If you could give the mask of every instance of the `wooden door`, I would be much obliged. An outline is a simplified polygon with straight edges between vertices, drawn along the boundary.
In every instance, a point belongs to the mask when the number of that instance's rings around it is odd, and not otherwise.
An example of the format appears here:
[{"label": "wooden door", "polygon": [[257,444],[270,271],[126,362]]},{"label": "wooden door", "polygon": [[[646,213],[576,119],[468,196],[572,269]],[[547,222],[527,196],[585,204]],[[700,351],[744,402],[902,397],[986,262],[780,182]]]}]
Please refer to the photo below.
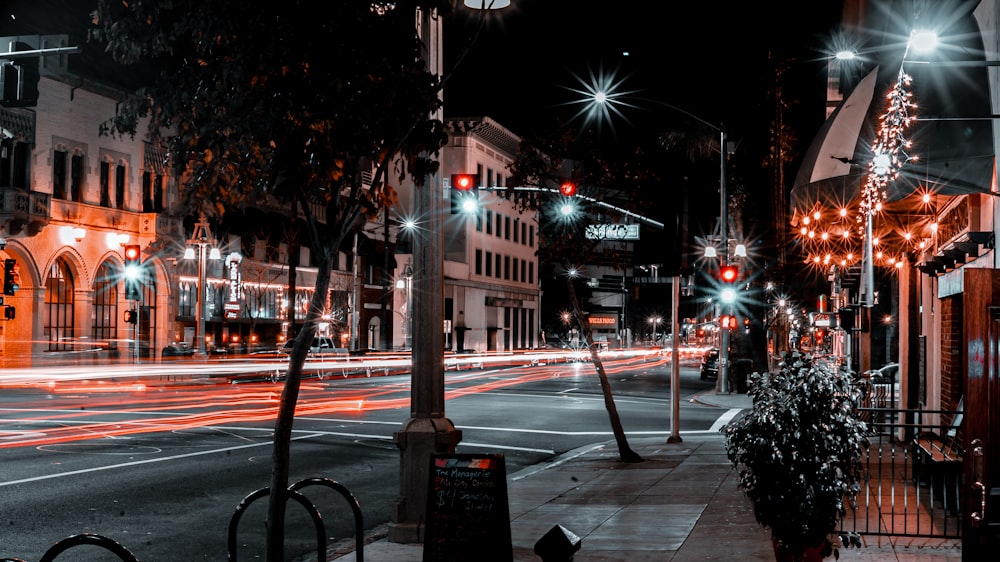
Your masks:
[{"label": "wooden door", "polygon": [[965,428],[963,442],[966,453],[964,458],[962,495],[963,517],[963,560],[974,561],[991,559],[1000,547],[1000,421],[1000,271],[989,269],[971,269],[966,271],[963,298],[964,359],[966,376],[965,385]]}]

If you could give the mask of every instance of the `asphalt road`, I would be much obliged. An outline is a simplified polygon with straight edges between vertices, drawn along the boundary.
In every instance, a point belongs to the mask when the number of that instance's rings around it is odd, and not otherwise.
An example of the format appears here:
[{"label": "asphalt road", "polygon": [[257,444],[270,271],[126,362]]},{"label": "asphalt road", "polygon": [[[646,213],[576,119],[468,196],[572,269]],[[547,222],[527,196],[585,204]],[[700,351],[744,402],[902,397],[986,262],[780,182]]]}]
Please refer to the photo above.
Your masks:
[{"label": "asphalt road", "polygon": [[[280,384],[261,382],[246,384],[156,385],[141,387],[87,383],[61,389],[28,386],[4,389],[0,397],[0,556],[37,561],[55,541],[81,533],[98,533],[121,543],[141,561],[227,560],[229,529],[241,500],[270,483],[272,419]],[[457,452],[503,452],[509,474],[585,444],[612,439],[598,378],[589,362],[500,369],[451,371],[446,375],[447,415],[464,434]],[[366,529],[387,523],[399,488],[399,453],[391,438],[409,414],[409,376],[306,380],[300,400],[293,445],[291,482],[312,477],[330,478],[346,486],[360,501]],[[607,362],[608,372],[624,428],[629,435],[670,435],[669,362]],[[681,368],[680,403],[681,431],[711,431],[725,411],[689,403],[690,396],[712,385],[700,380],[694,362]],[[330,542],[353,536],[353,515],[342,497],[321,487],[311,487],[306,494],[322,514]],[[239,520],[238,531],[232,534],[237,560],[261,559],[266,498],[251,503]],[[315,530],[304,509],[291,503],[288,510],[287,559],[292,560],[316,549]],[[73,548],[73,561],[108,561],[107,553],[93,546]]]}]

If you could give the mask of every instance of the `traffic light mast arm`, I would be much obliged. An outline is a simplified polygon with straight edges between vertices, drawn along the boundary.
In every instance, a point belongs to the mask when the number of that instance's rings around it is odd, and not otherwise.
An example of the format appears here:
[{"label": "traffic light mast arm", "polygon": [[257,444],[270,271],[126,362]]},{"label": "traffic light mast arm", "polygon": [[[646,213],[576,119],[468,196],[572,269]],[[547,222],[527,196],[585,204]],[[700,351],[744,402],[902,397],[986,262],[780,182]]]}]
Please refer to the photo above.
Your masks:
[{"label": "traffic light mast arm", "polygon": [[[647,225],[661,230],[665,229],[664,223],[649,218],[605,202],[577,193],[571,198],[579,198],[599,206],[611,209],[626,216],[634,218]],[[496,186],[492,187],[480,187],[479,191],[507,191],[505,190],[543,192],[561,195],[560,189],[527,186],[509,187]]]},{"label": "traffic light mast arm", "polygon": [[6,52],[0,53],[0,60],[14,60],[52,55],[75,54],[80,52],[80,47],[75,46],[73,47],[65,47],[41,49]]}]

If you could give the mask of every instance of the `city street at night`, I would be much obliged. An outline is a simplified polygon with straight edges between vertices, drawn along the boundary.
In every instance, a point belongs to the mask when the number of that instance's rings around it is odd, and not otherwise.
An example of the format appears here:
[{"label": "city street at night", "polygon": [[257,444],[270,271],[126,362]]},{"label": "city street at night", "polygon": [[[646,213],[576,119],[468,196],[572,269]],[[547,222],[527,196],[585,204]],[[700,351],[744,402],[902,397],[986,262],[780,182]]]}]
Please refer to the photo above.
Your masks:
[{"label": "city street at night", "polygon": [[[243,497],[269,484],[272,424],[282,385],[245,376],[254,363],[236,362],[229,369],[243,376],[168,376],[169,367],[158,365],[131,371],[136,379],[68,377],[57,382],[41,371],[37,381],[6,382],[0,400],[0,485],[6,529],[0,555],[35,560],[55,541],[77,533],[96,532],[124,544],[141,560],[220,560],[226,557],[228,524]],[[560,354],[547,353],[524,358],[521,366],[450,369],[446,377],[447,415],[464,434],[457,452],[503,453],[509,474],[586,444],[606,441],[612,437],[595,367],[588,361],[559,359]],[[364,375],[311,378],[303,383],[293,439],[291,481],[323,476],[344,484],[360,501],[368,530],[386,524],[396,492],[400,456],[392,438],[409,413],[409,375]],[[636,356],[608,354],[605,364],[625,430],[630,437],[670,435],[670,363],[663,354],[646,351]],[[682,361],[680,371],[680,431],[713,434],[734,413],[690,403],[690,398],[713,384],[699,379],[698,354]],[[353,520],[342,498],[323,490],[307,492],[323,516],[331,542],[353,536]],[[264,500],[251,505],[241,519],[237,536],[240,558],[255,557],[262,549]],[[304,510],[290,505],[286,551],[292,560],[316,548],[316,539]]]}]

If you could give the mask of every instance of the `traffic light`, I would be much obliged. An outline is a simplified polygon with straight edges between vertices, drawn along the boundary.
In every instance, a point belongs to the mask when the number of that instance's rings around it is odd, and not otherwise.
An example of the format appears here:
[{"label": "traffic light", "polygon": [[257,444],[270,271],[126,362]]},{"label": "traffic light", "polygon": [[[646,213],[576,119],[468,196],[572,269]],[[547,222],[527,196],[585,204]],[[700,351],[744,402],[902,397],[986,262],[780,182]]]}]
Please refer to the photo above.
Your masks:
[{"label": "traffic light", "polygon": [[567,180],[562,182],[559,188],[560,193],[564,196],[571,197],[577,194],[577,188],[576,184],[571,181]]},{"label": "traffic light", "polygon": [[451,213],[454,214],[474,212],[478,206],[478,198],[479,178],[479,174],[453,174],[451,177]]},{"label": "traffic light", "polygon": [[7,320],[11,320],[15,319],[16,311],[15,307],[11,306],[5,306],[4,309],[4,318]]},{"label": "traffic light", "polygon": [[18,277],[16,270],[16,260],[11,258],[6,258],[4,264],[4,295],[14,295],[19,288]]},{"label": "traffic light", "polygon": [[736,329],[736,316],[724,315],[720,317],[720,329]]},{"label": "traffic light", "polygon": [[721,285],[720,298],[725,303],[731,303],[735,301],[736,297],[736,284],[739,280],[739,266],[731,264],[720,265],[719,278]]},{"label": "traffic light", "polygon": [[125,311],[124,315],[124,319],[126,323],[135,324],[137,323],[137,311],[133,309]]},{"label": "traffic light", "polygon": [[125,295],[127,300],[141,300],[141,270],[140,255],[141,253],[139,245],[125,245],[124,250],[124,254],[125,264],[124,268],[125,288]]},{"label": "traffic light", "polygon": [[[15,61],[3,61],[0,65],[0,107],[29,107],[37,105],[39,76],[39,57],[28,57]],[[36,48],[24,42],[17,41],[12,44],[12,51],[32,51]]]},{"label": "traffic light", "polygon": [[739,279],[739,270],[738,266],[731,264],[720,266],[720,280],[726,284],[735,284]]}]

